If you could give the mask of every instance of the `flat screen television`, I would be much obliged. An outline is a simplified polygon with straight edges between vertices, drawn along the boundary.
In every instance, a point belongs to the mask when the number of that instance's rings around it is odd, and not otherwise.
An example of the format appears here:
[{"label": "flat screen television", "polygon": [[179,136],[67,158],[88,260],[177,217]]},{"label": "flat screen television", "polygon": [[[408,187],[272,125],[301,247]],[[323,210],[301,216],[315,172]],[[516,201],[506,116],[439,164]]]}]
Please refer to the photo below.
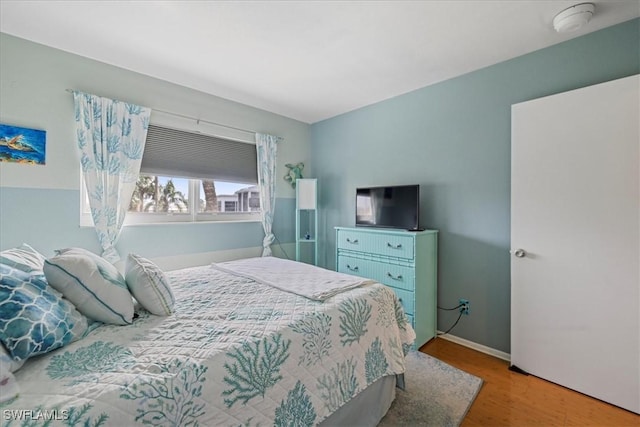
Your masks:
[{"label": "flat screen television", "polygon": [[409,230],[419,230],[419,185],[403,185],[399,186],[392,186],[361,188],[356,188],[356,226],[361,226],[404,229]]}]

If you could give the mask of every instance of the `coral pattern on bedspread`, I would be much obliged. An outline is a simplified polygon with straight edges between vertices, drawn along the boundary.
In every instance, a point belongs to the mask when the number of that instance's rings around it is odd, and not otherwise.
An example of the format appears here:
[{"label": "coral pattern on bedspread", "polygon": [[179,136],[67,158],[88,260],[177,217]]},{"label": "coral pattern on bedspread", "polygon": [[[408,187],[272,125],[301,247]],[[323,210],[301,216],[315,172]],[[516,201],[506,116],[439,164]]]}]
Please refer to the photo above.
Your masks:
[{"label": "coral pattern on bedspread", "polygon": [[[167,317],[153,316],[144,311],[128,326],[103,325],[78,342],[29,361],[15,375],[22,392],[17,399],[0,406],[4,410],[32,410],[30,417],[57,415],[50,425],[123,426],[137,424],[160,426],[253,426],[316,425],[372,383],[383,376],[405,372],[405,355],[416,338],[393,291],[381,284],[370,284],[341,293],[322,303],[204,266],[166,273],[176,296],[175,313]],[[32,425],[32,419],[8,419],[3,415],[3,426]]]}]

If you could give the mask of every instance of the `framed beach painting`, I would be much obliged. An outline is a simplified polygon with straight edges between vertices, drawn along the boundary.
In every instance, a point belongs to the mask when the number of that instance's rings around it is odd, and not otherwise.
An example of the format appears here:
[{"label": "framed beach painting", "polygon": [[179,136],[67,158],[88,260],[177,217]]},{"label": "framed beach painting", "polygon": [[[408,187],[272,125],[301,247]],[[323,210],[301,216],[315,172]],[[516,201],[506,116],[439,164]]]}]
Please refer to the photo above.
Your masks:
[{"label": "framed beach painting", "polygon": [[14,162],[18,163],[44,165],[45,163],[46,131],[19,127],[10,125],[0,124],[0,162]]}]

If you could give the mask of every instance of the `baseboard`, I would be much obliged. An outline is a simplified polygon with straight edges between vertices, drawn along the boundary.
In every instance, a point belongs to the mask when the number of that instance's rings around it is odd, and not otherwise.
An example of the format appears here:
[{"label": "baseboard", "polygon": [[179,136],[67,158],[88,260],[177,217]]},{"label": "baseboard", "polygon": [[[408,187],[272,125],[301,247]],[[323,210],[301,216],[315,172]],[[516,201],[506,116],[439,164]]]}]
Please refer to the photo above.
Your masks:
[{"label": "baseboard", "polygon": [[[438,337],[475,350],[495,357],[506,361],[510,363],[510,354],[477,343],[449,334],[439,335]],[[438,331],[438,334],[443,333],[440,331]]]}]

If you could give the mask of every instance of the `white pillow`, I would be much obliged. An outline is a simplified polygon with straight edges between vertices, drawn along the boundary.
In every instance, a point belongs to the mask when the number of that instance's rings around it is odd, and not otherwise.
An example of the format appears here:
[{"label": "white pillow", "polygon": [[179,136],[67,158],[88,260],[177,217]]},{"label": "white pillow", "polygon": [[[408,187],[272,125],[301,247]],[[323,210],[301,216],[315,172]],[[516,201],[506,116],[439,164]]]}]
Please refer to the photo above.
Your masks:
[{"label": "white pillow", "polygon": [[35,271],[42,271],[45,260],[45,256],[40,253],[27,244],[23,244],[19,247],[13,248],[0,252],[0,263],[4,264],[22,271],[29,273]]},{"label": "white pillow", "polygon": [[44,270],[48,283],[76,306],[77,310],[89,318],[105,323],[124,325],[132,323],[133,313],[133,302],[125,281],[114,265],[99,256],[81,248],[70,248],[56,251],[57,255],[45,261]]},{"label": "white pillow", "polygon": [[175,300],[171,287],[167,278],[163,271],[155,264],[151,261],[134,254],[129,254],[126,261],[125,272],[125,276],[126,282],[131,292],[138,302],[148,311],[153,314],[161,316],[167,316],[172,314]]}]

